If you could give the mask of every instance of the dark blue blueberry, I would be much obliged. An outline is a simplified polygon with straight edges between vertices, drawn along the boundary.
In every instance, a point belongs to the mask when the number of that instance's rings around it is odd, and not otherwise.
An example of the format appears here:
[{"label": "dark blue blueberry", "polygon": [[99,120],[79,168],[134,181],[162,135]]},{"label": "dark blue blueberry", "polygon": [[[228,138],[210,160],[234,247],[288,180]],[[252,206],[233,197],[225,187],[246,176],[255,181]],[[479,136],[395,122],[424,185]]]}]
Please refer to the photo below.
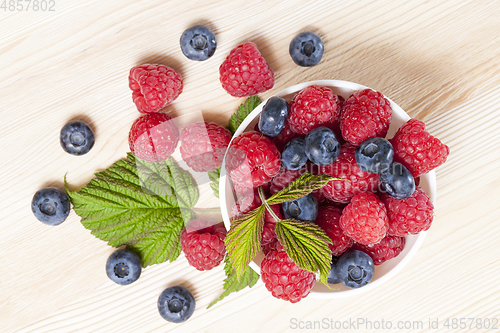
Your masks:
[{"label": "dark blue blueberry", "polygon": [[282,203],[285,218],[290,219],[294,219],[304,221],[312,221],[316,220],[318,212],[318,202],[315,196],[311,193],[308,195],[295,200],[290,201]]},{"label": "dark blue blueberry", "polygon": [[53,187],[47,187],[36,192],[32,200],[31,205],[32,210],[36,218],[40,221],[48,225],[52,225],[53,226],[58,225],[65,221],[70,211],[70,200],[65,192]]},{"label": "dark blue blueberry", "polygon": [[71,121],[64,125],[60,133],[60,143],[63,149],[68,153],[74,155],[81,155],[85,154],[90,151],[94,144],[94,134],[92,130],[88,124],[82,121],[77,120],[75,121]]},{"label": "dark blue blueberry", "polygon": [[334,162],[340,154],[340,144],[332,130],[323,126],[311,130],[306,136],[305,140],[306,150],[306,154],[309,160],[313,163],[320,166],[325,166]]},{"label": "dark blue blueberry", "polygon": [[405,199],[409,197],[414,194],[415,188],[415,182],[413,177],[410,171],[406,167],[401,164],[397,162],[393,162],[388,169],[384,171],[379,174],[380,182],[380,186],[382,191],[397,199]]},{"label": "dark blue blueberry", "polygon": [[324,50],[324,44],[319,36],[311,32],[303,32],[294,37],[291,42],[289,48],[289,52],[291,57],[296,64],[300,66],[306,67],[310,67],[315,65],[319,63],[322,57]]},{"label": "dark blue blueberry", "polygon": [[352,250],[341,255],[335,266],[335,271],[338,278],[342,284],[349,288],[357,288],[362,287],[369,283],[372,279],[374,274],[374,263],[371,257],[364,252],[357,250]]},{"label": "dark blue blueberry", "polygon": [[288,104],[284,98],[275,96],[270,98],[263,107],[262,111],[260,116],[258,125],[260,132],[267,136],[274,137],[280,134],[280,133],[284,127],[289,111]]},{"label": "dark blue blueberry", "polygon": [[158,298],[158,308],[160,315],[166,320],[175,323],[179,323],[189,320],[195,309],[195,300],[191,292],[186,288],[182,286],[176,286],[165,289]]},{"label": "dark blue blueberry", "polygon": [[123,249],[115,251],[111,254],[107,260],[106,265],[106,272],[108,277],[114,282],[120,285],[126,285],[130,284],[134,282],[140,277],[142,269],[141,259],[136,253],[128,249]]},{"label": "dark blue blueberry", "polygon": [[334,256],[333,255],[331,263],[331,267],[330,272],[327,278],[327,282],[330,284],[336,284],[340,283],[340,279],[337,277],[336,272],[336,264],[338,260],[338,258]]},{"label": "dark blue blueberry", "polygon": [[391,143],[386,139],[379,137],[372,137],[362,142],[355,152],[355,158],[358,165],[361,170],[368,173],[379,173],[389,168],[393,160],[394,152]]},{"label": "dark blue blueberry", "polygon": [[303,138],[294,138],[286,144],[282,152],[281,156],[282,160],[281,163],[283,167],[289,170],[297,170],[304,166],[308,160],[307,156],[305,152],[305,142]]},{"label": "dark blue blueberry", "polygon": [[180,40],[180,46],[183,53],[188,59],[198,61],[203,61],[208,59],[215,53],[217,45],[217,41],[215,36],[213,32],[206,27],[201,25],[197,25],[186,30],[182,33]]}]

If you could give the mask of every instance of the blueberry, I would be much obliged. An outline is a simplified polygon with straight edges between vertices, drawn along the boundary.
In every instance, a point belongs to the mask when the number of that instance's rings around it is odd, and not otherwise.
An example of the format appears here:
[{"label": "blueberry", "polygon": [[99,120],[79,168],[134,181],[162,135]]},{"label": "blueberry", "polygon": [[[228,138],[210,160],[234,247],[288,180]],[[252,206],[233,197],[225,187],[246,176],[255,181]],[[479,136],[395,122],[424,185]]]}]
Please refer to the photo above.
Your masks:
[{"label": "blueberry", "polygon": [[282,152],[281,156],[282,160],[281,163],[283,167],[289,170],[297,170],[301,168],[301,167],[305,165],[308,159],[305,152],[305,142],[303,138],[294,138],[286,144]]},{"label": "blueberry", "polygon": [[413,177],[410,171],[406,167],[401,164],[397,162],[393,162],[388,169],[384,171],[379,174],[380,182],[380,186],[382,190],[391,196],[397,199],[405,199],[409,197],[414,194],[415,188],[415,182]]},{"label": "blueberry", "polygon": [[74,155],[81,155],[85,154],[90,151],[94,144],[94,134],[92,130],[88,124],[82,121],[77,120],[75,121],[71,121],[64,125],[60,133],[60,143],[63,149],[68,153]]},{"label": "blueberry", "polygon": [[358,165],[361,170],[368,173],[378,173],[388,169],[393,160],[394,152],[392,145],[388,140],[380,137],[372,137],[362,142],[355,152],[355,158]]},{"label": "blueberry", "polygon": [[324,49],[324,44],[319,36],[311,32],[303,32],[294,37],[291,42],[289,47],[289,51],[290,55],[293,60],[297,65],[305,67],[309,67],[314,66],[319,63],[322,57]]},{"label": "blueberry", "polygon": [[338,258],[334,256],[333,255],[331,263],[331,267],[330,272],[327,278],[327,282],[330,284],[336,284],[340,283],[340,279],[337,277],[336,272],[336,264],[338,260]]},{"label": "blueberry", "polygon": [[275,96],[270,98],[263,107],[262,111],[260,116],[258,125],[260,132],[267,136],[274,137],[280,134],[280,133],[284,127],[289,111],[288,104],[284,98]]},{"label": "blueberry", "polygon": [[182,286],[175,286],[166,289],[161,293],[158,299],[158,309],[161,316],[166,320],[170,322],[179,323],[186,321],[191,317],[195,309],[195,300],[191,292],[186,288]]},{"label": "blueberry", "polygon": [[285,218],[290,219],[294,219],[304,221],[315,221],[318,213],[318,202],[315,196],[311,193],[308,195],[295,200],[290,201],[282,203]]},{"label": "blueberry", "polygon": [[128,249],[121,249],[112,253],[108,258],[106,264],[106,272],[108,277],[114,282],[120,285],[126,285],[130,284],[134,282],[140,277],[142,269],[141,259],[136,253]]},{"label": "blueberry", "polygon": [[70,200],[65,192],[53,187],[49,187],[40,190],[34,194],[31,204],[32,211],[37,219],[45,224],[54,226],[60,224],[65,221],[70,211]]},{"label": "blueberry", "polygon": [[352,250],[341,255],[335,266],[335,271],[337,276],[342,284],[349,288],[357,288],[362,287],[369,283],[372,279],[374,274],[374,263],[371,257],[364,252],[357,250]]},{"label": "blueberry", "polygon": [[334,162],[340,154],[340,144],[332,130],[322,126],[312,130],[307,134],[305,140],[307,158],[313,163],[320,166],[325,166]]},{"label": "blueberry", "polygon": [[215,53],[217,45],[217,41],[215,36],[213,32],[206,27],[201,25],[197,25],[185,30],[181,36],[180,41],[180,46],[183,53],[188,59],[198,61],[203,61],[208,59]]}]

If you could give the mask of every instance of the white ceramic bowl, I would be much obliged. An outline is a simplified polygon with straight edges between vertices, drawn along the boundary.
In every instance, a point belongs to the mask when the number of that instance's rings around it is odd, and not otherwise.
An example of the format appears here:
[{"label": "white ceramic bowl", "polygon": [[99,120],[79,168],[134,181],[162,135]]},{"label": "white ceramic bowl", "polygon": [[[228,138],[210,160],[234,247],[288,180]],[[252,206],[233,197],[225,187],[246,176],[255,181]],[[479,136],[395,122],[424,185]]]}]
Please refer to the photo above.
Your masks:
[{"label": "white ceramic bowl", "polygon": [[[400,255],[382,264],[375,267],[375,273],[372,281],[365,286],[357,289],[350,289],[340,284],[330,285],[335,290],[330,290],[321,283],[316,283],[308,297],[323,298],[336,298],[356,295],[375,288],[390,279],[402,269],[414,255],[422,243],[425,237],[427,232],[422,232],[417,235],[407,235],[405,248]],[[317,85],[329,87],[334,93],[347,99],[353,92],[368,88],[362,85],[346,81],[334,80],[320,80],[298,84],[288,88],[276,94],[290,102],[294,95],[309,85]],[[229,230],[230,224],[230,214],[236,197],[232,190],[229,179],[226,175],[224,167],[225,160],[221,169],[220,190],[219,195],[223,220],[227,229]],[[390,101],[393,112],[391,124],[388,133],[387,138],[392,138],[396,132],[410,117],[393,101],[386,97]],[[243,122],[234,134],[233,139],[237,136],[244,132],[252,130],[257,122],[263,106],[267,101],[263,101]],[[435,203],[436,197],[436,180],[435,171],[429,173],[421,176],[420,186],[430,197],[433,203]],[[256,272],[260,273],[260,264],[264,257],[262,252],[249,264]]]}]

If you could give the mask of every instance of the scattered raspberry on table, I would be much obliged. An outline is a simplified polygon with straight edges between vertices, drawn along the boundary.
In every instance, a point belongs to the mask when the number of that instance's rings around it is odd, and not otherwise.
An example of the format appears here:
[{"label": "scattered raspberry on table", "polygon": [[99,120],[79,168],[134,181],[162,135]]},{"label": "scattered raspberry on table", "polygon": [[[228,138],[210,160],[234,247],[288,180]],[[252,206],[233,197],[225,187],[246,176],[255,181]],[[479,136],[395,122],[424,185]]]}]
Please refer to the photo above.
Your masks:
[{"label": "scattered raspberry on table", "polygon": [[157,112],[174,101],[179,96],[183,89],[183,83],[181,75],[171,68],[163,65],[143,64],[145,65],[135,66],[130,70],[129,81],[129,86],[133,93],[133,100],[136,105],[139,112],[144,113],[148,113]]},{"label": "scattered raspberry on table", "polygon": [[194,171],[201,172],[208,172],[220,167],[226,151],[232,136],[230,132],[225,128],[214,123],[198,122],[189,125],[184,128],[180,135],[180,139],[181,143],[180,150],[182,158]]},{"label": "scattered raspberry on table", "polygon": [[162,113],[152,113],[140,117],[134,121],[129,133],[129,146],[133,154],[140,159],[150,162],[159,162],[167,159],[174,151],[177,145],[179,138],[179,132],[174,121],[169,115]]},{"label": "scattered raspberry on table", "polygon": [[261,93],[270,89],[274,86],[274,73],[261,54],[254,43],[249,42],[240,45],[233,49],[221,65],[219,69],[220,79],[223,88],[233,97],[242,97],[254,95]]},{"label": "scattered raspberry on table", "polygon": [[190,265],[201,271],[210,270],[219,265],[222,261],[226,252],[225,250],[224,239],[226,235],[226,230],[223,223],[214,223],[216,222],[200,219],[195,219],[190,221],[181,234],[181,247]]}]

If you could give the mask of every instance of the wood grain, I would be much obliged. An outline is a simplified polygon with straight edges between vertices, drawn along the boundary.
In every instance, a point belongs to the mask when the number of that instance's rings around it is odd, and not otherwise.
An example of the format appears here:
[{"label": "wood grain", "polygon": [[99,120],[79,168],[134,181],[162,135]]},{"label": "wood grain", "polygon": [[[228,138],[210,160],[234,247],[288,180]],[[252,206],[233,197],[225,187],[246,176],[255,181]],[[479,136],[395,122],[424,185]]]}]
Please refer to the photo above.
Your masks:
[{"label": "wood grain", "polygon": [[[439,318],[441,332],[446,318],[500,318],[498,219],[500,208],[500,150],[500,99],[500,8],[496,1],[265,1],[252,2],[239,0],[210,2],[170,0],[74,1],[56,0],[55,12],[13,12],[0,10],[0,158],[2,204],[1,231],[0,326],[1,332],[119,332],[217,332],[294,331],[291,319],[307,321],[365,319],[373,321],[423,321],[426,332],[429,319]],[[126,155],[128,129],[138,114],[130,98],[127,77],[130,67],[145,62],[161,63],[177,69],[184,78],[185,90],[169,109],[181,116],[200,112],[206,120],[224,125],[241,100],[233,98],[223,91],[218,80],[218,66],[233,47],[244,41],[254,41],[277,75],[275,87],[260,97],[266,98],[292,84],[317,79],[340,79],[361,83],[383,92],[413,116],[425,121],[429,131],[452,148],[448,162],[437,170],[438,196],[435,221],[421,249],[401,273],[388,283],[355,299],[322,300],[307,298],[294,305],[272,298],[262,284],[234,295],[208,311],[205,307],[219,296],[224,275],[221,267],[200,274],[183,259],[145,269],[139,282],[126,287],[115,286],[105,275],[104,262],[113,249],[89,234],[73,212],[63,225],[50,228],[36,221],[29,208],[34,192],[47,185],[61,186],[65,175],[72,189],[81,187],[91,179],[94,172],[102,170]],[[163,288],[179,283],[193,290],[198,306],[191,320],[181,325],[168,324],[157,314],[156,301]],[[182,55],[178,43],[182,30],[199,23],[210,26],[218,38],[218,51],[206,62],[190,62]],[[69,156],[58,146],[59,129],[70,119],[85,119],[96,131],[96,144],[89,154],[79,157]],[[325,41],[325,54],[319,66],[300,69],[288,56],[288,43],[296,33],[307,30],[315,31]],[[204,186],[198,207],[218,207],[208,187]]]}]

